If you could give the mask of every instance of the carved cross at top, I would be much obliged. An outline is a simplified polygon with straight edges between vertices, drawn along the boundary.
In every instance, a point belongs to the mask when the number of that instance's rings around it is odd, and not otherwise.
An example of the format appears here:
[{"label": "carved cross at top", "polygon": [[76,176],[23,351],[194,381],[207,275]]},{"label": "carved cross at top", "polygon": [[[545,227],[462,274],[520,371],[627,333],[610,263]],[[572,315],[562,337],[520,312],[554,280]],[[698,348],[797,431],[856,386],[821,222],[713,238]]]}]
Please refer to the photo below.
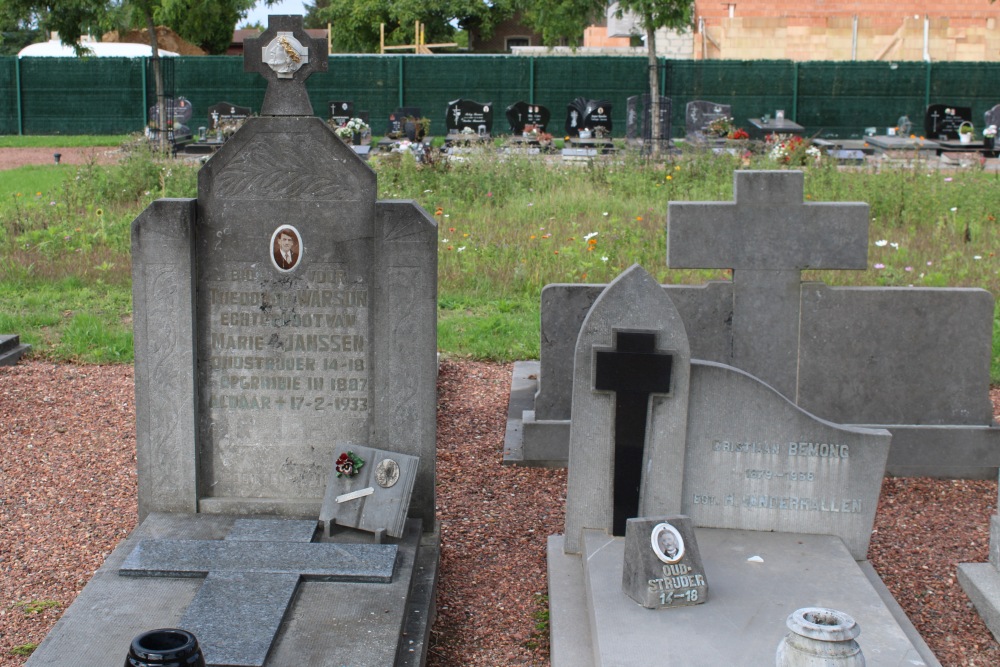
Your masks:
[{"label": "carved cross at top", "polygon": [[734,175],[734,202],[670,202],[668,207],[667,240],[667,264],[672,268],[728,268],[733,270],[732,364],[766,381],[792,401],[796,400],[801,270],[808,269],[867,269],[869,206],[863,202],[804,203],[804,173],[797,171],[737,171]]},{"label": "carved cross at top", "polygon": [[324,72],[328,70],[327,40],[310,38],[303,28],[303,17],[295,15],[270,15],[267,30],[258,37],[246,39],[244,43],[244,71],[259,73],[269,82],[260,114],[269,116],[300,115],[311,116],[314,112],[304,83],[313,72]]}]

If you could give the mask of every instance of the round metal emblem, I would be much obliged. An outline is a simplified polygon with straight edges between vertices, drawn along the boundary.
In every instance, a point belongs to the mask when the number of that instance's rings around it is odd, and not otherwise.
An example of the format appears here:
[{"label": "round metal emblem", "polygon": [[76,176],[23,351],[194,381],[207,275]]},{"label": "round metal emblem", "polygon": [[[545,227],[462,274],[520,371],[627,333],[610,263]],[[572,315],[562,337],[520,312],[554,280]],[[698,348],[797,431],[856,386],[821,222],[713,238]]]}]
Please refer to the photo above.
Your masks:
[{"label": "round metal emblem", "polygon": [[378,463],[375,470],[375,478],[378,484],[384,488],[390,488],[398,481],[400,473],[399,466],[394,460],[386,458]]}]

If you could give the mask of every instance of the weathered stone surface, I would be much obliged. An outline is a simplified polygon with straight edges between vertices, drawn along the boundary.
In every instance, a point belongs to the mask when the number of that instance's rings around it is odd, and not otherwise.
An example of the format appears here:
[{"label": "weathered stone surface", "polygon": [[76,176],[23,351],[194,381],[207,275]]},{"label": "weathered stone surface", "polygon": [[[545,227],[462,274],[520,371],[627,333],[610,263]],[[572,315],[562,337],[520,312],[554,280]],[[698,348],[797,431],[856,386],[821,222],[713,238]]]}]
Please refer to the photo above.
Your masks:
[{"label": "weathered stone surface", "polygon": [[649,609],[669,609],[706,603],[708,596],[709,586],[693,527],[690,519],[681,515],[671,515],[666,517],[629,519],[625,539],[622,584],[622,591],[638,604]]},{"label": "weathered stone surface", "polygon": [[594,303],[581,329],[576,347],[570,453],[566,516],[566,544],[569,552],[578,553],[583,528],[595,528],[611,531],[614,512],[614,464],[615,394],[594,390],[595,351],[614,347],[616,332],[643,332],[655,335],[655,352],[673,356],[669,392],[651,394],[648,400],[647,424],[637,516],[679,513],[681,504],[681,475],[683,471],[690,355],[683,325],[670,300],[651,276],[636,264],[613,281]]},{"label": "weathered stone surface", "polygon": [[325,534],[330,535],[330,523],[372,532],[384,530],[392,537],[402,537],[419,461],[417,457],[363,446],[349,446],[348,450],[361,458],[365,463],[355,476],[339,475],[332,461],[319,520],[326,523]]}]

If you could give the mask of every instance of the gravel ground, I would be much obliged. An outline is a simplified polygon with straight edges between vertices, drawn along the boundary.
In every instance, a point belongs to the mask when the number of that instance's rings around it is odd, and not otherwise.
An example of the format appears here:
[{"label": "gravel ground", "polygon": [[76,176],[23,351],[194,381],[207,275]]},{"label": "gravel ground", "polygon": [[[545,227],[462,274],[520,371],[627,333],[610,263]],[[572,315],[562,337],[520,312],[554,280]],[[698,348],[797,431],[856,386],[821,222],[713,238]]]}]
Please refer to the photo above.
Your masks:
[{"label": "gravel ground", "polygon": [[[40,641],[116,544],[133,528],[136,520],[133,379],[131,366],[75,366],[32,361],[0,372],[0,667],[20,665],[26,660],[11,653],[18,647]],[[463,361],[444,361],[438,384],[438,513],[441,522],[442,552],[437,621],[433,628],[429,662],[432,667],[548,664],[547,630],[539,615],[545,608],[545,539],[562,529],[566,471],[500,466],[511,366]],[[869,558],[944,666],[1000,665],[1000,650],[956,582],[956,563],[987,560],[989,515],[996,511],[997,482],[941,481],[914,478],[885,480]],[[1000,414],[1000,389],[992,390],[994,404]]]},{"label": "gravel ground", "polygon": [[67,165],[80,165],[95,161],[101,164],[109,164],[117,161],[121,155],[117,148],[109,147],[87,147],[53,148],[0,148],[0,170],[16,168],[21,166],[32,165],[54,164],[54,153],[60,153],[60,164]]}]

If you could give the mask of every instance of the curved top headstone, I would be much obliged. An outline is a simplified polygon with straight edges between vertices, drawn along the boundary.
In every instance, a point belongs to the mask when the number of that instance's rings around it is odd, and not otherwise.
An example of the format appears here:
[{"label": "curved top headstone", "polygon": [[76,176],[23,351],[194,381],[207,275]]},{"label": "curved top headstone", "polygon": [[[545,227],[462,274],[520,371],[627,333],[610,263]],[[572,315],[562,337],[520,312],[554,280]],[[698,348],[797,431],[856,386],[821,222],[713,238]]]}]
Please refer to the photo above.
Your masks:
[{"label": "curved top headstone", "polygon": [[[616,412],[620,407],[619,399],[629,391],[620,383],[613,389],[602,389],[597,360],[601,354],[628,354],[623,343],[627,337],[638,335],[652,341],[651,349],[643,351],[651,362],[669,354],[668,382],[664,385],[655,377],[636,377],[634,390],[646,403],[641,482],[636,516],[676,513],[680,510],[690,357],[689,345],[684,325],[673,303],[653,277],[638,265],[634,265],[607,286],[595,302],[583,324],[576,344],[565,534],[566,553],[579,553],[583,528],[612,531],[616,504],[615,479],[616,446],[624,444],[616,441]],[[640,366],[631,368],[635,375],[644,375]]]}]

